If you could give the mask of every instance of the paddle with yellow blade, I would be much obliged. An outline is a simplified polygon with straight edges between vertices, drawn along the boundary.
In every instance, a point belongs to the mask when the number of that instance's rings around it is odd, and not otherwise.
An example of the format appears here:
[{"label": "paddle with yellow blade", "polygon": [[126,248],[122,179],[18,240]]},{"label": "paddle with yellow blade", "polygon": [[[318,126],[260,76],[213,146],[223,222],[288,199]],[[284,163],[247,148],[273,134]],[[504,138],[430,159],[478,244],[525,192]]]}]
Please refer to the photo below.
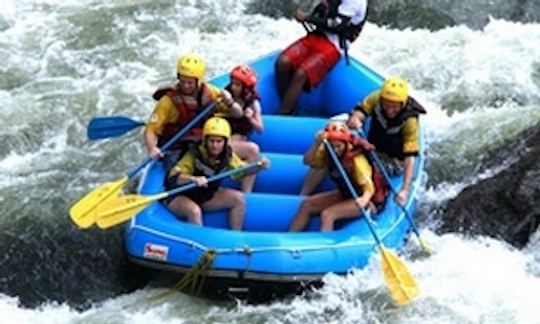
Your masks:
[{"label": "paddle with yellow blade", "polygon": [[[94,224],[96,215],[95,214],[96,207],[102,203],[119,195],[124,185],[141,171],[141,170],[154,159],[148,157],[141,163],[129,172],[122,178],[114,182],[108,182],[95,189],[86,195],[72,206],[69,212],[71,220],[80,228],[84,229],[88,228]],[[161,147],[161,151],[165,151],[188,132],[194,126],[199,122],[215,108],[217,102],[213,102],[204,109],[185,126],[180,130],[167,142]]]},{"label": "paddle with yellow blade", "polygon": [[[127,195],[114,198],[98,206],[96,213],[96,222],[99,228],[106,229],[127,221],[143,209],[147,207],[152,202],[176,195],[184,191],[197,187],[197,182],[191,182],[182,186],[169,191],[147,196],[141,195]],[[225,171],[208,178],[208,183],[215,181],[256,168],[262,166],[262,160],[245,165],[242,167]]]},{"label": "paddle with yellow blade", "polygon": [[[392,193],[397,197],[397,191],[394,187],[391,182],[390,176],[388,174],[384,165],[378,156],[374,151],[368,151],[367,153],[376,166],[380,171],[388,185]],[[410,223],[412,227],[413,231],[417,237],[424,252],[429,255],[433,254],[434,252],[433,248],[432,248],[423,241],[419,231],[414,220],[409,214],[406,208],[402,205],[398,203]],[[367,139],[362,129],[358,129],[358,133],[362,138]]]},{"label": "paddle with yellow blade", "polygon": [[[385,248],[377,234],[374,228],[373,220],[366,210],[362,207],[361,211],[367,222],[368,227],[375,240],[382,255],[382,266],[384,278],[391,295],[397,305],[405,305],[420,295],[420,291],[415,280],[406,266],[393,252]],[[353,199],[357,199],[358,195],[353,186],[333,148],[325,138],[324,143],[328,152],[339,171],[352,195]]]}]

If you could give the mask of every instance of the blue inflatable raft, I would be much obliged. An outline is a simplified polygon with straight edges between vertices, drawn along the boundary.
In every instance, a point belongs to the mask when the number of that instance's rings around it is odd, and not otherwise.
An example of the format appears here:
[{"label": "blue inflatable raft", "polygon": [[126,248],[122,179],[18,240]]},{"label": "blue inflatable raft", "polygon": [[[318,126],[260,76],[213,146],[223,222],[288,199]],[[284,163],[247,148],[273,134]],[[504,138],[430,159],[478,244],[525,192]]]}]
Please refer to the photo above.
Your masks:
[{"label": "blue inflatable raft", "polygon": [[[257,71],[259,79],[257,88],[261,96],[265,125],[264,134],[251,136],[260,146],[262,154],[271,160],[271,168],[258,174],[253,193],[246,195],[246,213],[243,231],[232,231],[228,229],[227,211],[204,214],[204,227],[195,226],[178,219],[159,202],[154,202],[132,219],[127,228],[125,242],[128,257],[133,262],[146,267],[182,274],[192,269],[206,252],[215,251],[215,258],[207,271],[204,290],[211,295],[241,295],[249,298],[293,292],[308,284],[320,282],[322,277],[329,272],[343,274],[354,268],[363,268],[378,247],[364,219],[360,218],[336,224],[336,231],[323,233],[319,231],[320,217],[313,217],[306,232],[290,234],[287,230],[302,200],[298,194],[308,169],[302,162],[303,155],[313,141],[315,133],[324,127],[329,117],[349,111],[359,101],[382,84],[382,77],[352,57],[347,67],[343,58],[321,84],[309,93],[303,93],[298,104],[299,116],[283,116],[275,115],[279,107],[279,98],[275,87],[274,66],[278,53],[273,53],[249,64]],[[400,207],[390,197],[383,211],[375,216],[375,230],[386,247],[399,250],[407,240],[411,225]],[[140,194],[155,194],[163,191],[164,170],[160,161],[148,166],[139,189]],[[414,214],[424,157],[421,153],[415,165],[414,179],[406,209],[410,215]],[[229,75],[223,75],[212,80],[213,84],[223,88],[229,81]],[[331,181],[325,180],[318,191],[335,188]],[[399,188],[403,177],[392,178],[394,188]],[[223,185],[234,185],[230,180]]]}]

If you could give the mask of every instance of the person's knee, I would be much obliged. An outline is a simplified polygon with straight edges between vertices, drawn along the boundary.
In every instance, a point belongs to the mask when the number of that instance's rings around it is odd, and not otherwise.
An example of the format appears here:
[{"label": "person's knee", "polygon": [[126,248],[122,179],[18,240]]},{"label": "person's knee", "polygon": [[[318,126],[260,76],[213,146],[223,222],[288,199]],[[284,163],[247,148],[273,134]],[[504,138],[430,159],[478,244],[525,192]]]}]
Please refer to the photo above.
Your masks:
[{"label": "person's knee", "polygon": [[293,77],[294,81],[298,82],[302,82],[303,84],[306,80],[307,82],[307,73],[303,70],[305,69],[299,68],[294,73]]},{"label": "person's knee", "polygon": [[324,224],[328,225],[331,224],[335,221],[335,217],[333,213],[332,213],[327,210],[325,210],[321,212],[321,223]]},{"label": "person's knee", "polygon": [[291,60],[285,55],[280,55],[277,61],[276,62],[276,68],[280,71],[287,71],[291,69]]},{"label": "person's knee", "polygon": [[311,198],[312,197],[307,197],[302,201],[300,209],[305,212],[310,213],[314,211],[315,209],[315,204]]},{"label": "person's knee", "polygon": [[201,208],[197,205],[193,206],[192,206],[186,210],[186,216],[189,222],[193,224],[197,224],[202,225],[202,212]]},{"label": "person's knee", "polygon": [[246,146],[247,159],[250,161],[252,161],[256,160],[259,156],[260,152],[260,148],[259,147],[256,143],[252,142],[248,142]]},{"label": "person's knee", "polygon": [[233,230],[242,230],[245,214],[245,200],[244,195],[241,191],[236,191],[230,194],[230,200],[233,204],[233,209],[232,209],[229,217],[230,227]]},{"label": "person's knee", "polygon": [[181,210],[181,202],[179,197],[174,197],[174,198],[169,201],[168,200],[167,207],[177,215],[179,215]]},{"label": "person's knee", "polygon": [[243,192],[235,190],[231,195],[231,200],[234,206],[238,208],[239,207],[245,208],[245,196]]}]

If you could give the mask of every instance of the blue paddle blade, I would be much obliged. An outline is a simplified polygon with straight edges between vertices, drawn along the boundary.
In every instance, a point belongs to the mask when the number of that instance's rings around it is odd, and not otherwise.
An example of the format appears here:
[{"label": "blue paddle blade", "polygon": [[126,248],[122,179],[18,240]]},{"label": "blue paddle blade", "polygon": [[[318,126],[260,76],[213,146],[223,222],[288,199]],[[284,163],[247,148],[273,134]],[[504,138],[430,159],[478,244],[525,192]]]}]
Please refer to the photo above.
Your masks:
[{"label": "blue paddle blade", "polygon": [[109,117],[98,117],[94,118],[89,122],[87,130],[88,139],[93,140],[116,137],[120,136],[130,131],[135,128],[139,127],[146,124],[143,122],[134,120],[128,117],[122,116],[113,116]]}]

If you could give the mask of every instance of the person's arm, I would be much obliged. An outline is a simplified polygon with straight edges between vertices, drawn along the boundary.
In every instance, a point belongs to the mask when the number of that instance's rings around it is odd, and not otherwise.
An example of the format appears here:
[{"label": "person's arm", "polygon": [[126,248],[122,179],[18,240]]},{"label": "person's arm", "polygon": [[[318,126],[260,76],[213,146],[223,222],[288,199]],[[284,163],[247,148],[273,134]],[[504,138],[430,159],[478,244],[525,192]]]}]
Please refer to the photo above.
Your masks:
[{"label": "person's arm", "polygon": [[250,107],[246,109],[245,115],[246,117],[253,127],[258,134],[262,133],[264,128],[260,104],[259,100],[255,100]]},{"label": "person's arm", "polygon": [[182,185],[187,184],[191,182],[196,182],[198,187],[203,187],[207,186],[208,181],[206,177],[202,176],[195,176],[193,175],[195,168],[195,158],[192,152],[187,152],[169,172],[168,177],[176,177],[176,185]]},{"label": "person's arm", "polygon": [[358,103],[352,110],[350,114],[347,122],[347,126],[352,129],[357,129],[362,127],[363,122],[367,116],[372,114],[372,113],[379,101],[380,97],[380,91],[374,91],[367,96],[363,101]]},{"label": "person's arm", "polygon": [[234,100],[231,93],[227,90],[226,89],[222,89],[220,93],[220,97],[221,105],[219,105],[226,109],[224,109],[226,115],[235,118],[239,118],[243,116],[243,110],[240,104]]},{"label": "person's arm", "polygon": [[296,10],[294,17],[298,22],[306,22],[315,25],[319,29],[329,32],[338,34],[344,31],[349,25],[351,17],[345,14],[340,11],[336,17],[332,18],[328,18],[327,13],[323,6],[321,10],[316,10],[309,14],[300,10]]},{"label": "person's arm", "polygon": [[365,120],[366,116],[360,109],[356,109],[356,106],[351,112],[348,119],[347,124],[347,126],[351,129],[357,129],[363,126],[363,122]]},{"label": "person's arm", "polygon": [[199,187],[206,187],[208,183],[208,179],[204,176],[194,176],[190,174],[179,174],[177,178],[177,184],[179,185],[183,185],[191,182],[195,182]]},{"label": "person's arm", "polygon": [[314,140],[312,144],[309,148],[304,155],[303,159],[303,163],[311,166],[317,168],[322,168],[324,163],[325,157],[325,149],[322,143],[324,136],[324,131],[319,131],[316,135]]},{"label": "person's arm", "polygon": [[368,204],[372,197],[375,191],[375,187],[372,178],[372,170],[371,166],[366,158],[362,153],[354,158],[353,165],[354,163],[353,174],[353,181],[362,189],[362,194],[356,200],[356,204],[361,208],[365,208]]},{"label": "person's arm", "polygon": [[397,194],[395,198],[396,202],[403,206],[404,206],[407,201],[409,194],[414,172],[414,169],[416,157],[414,156],[407,156],[404,161],[405,162],[404,169],[404,180],[402,186]]},{"label": "person's arm", "polygon": [[398,203],[405,206],[409,193],[411,184],[413,179],[415,163],[419,148],[419,134],[418,119],[415,117],[409,117],[406,121],[402,130],[403,142],[403,151],[405,155],[404,166],[404,180],[399,192],[395,198]]},{"label": "person's arm", "polygon": [[[267,158],[263,157],[260,159],[260,163],[259,166],[252,169],[247,170],[235,175],[231,176],[232,179],[237,181],[241,180],[244,176],[247,176],[256,173],[261,169],[265,169],[269,168],[270,164],[270,162]],[[237,154],[233,152],[229,163],[229,167],[232,169],[236,169],[241,168],[247,165],[248,164],[237,155]]]},{"label": "person's arm", "polygon": [[171,115],[171,112],[174,108],[174,104],[169,96],[163,96],[158,103],[155,108],[146,126],[144,134],[144,142],[149,156],[154,159],[161,158],[163,154],[157,145],[158,145],[158,137],[162,132],[164,128],[166,123],[175,117]]},{"label": "person's arm", "polygon": [[157,159],[163,157],[163,154],[157,145],[158,141],[158,137],[152,130],[148,129],[146,129],[144,136],[144,142],[149,156],[153,159]]},{"label": "person's arm", "polygon": [[312,24],[320,29],[331,33],[342,34],[347,32],[352,24],[358,24],[365,20],[367,12],[367,1],[357,1],[353,2],[345,2],[340,4],[337,10],[338,11],[336,17],[332,18],[328,18],[328,4],[325,6],[321,4],[317,6],[315,10],[309,14],[297,11],[295,18],[300,22],[304,21]]}]

